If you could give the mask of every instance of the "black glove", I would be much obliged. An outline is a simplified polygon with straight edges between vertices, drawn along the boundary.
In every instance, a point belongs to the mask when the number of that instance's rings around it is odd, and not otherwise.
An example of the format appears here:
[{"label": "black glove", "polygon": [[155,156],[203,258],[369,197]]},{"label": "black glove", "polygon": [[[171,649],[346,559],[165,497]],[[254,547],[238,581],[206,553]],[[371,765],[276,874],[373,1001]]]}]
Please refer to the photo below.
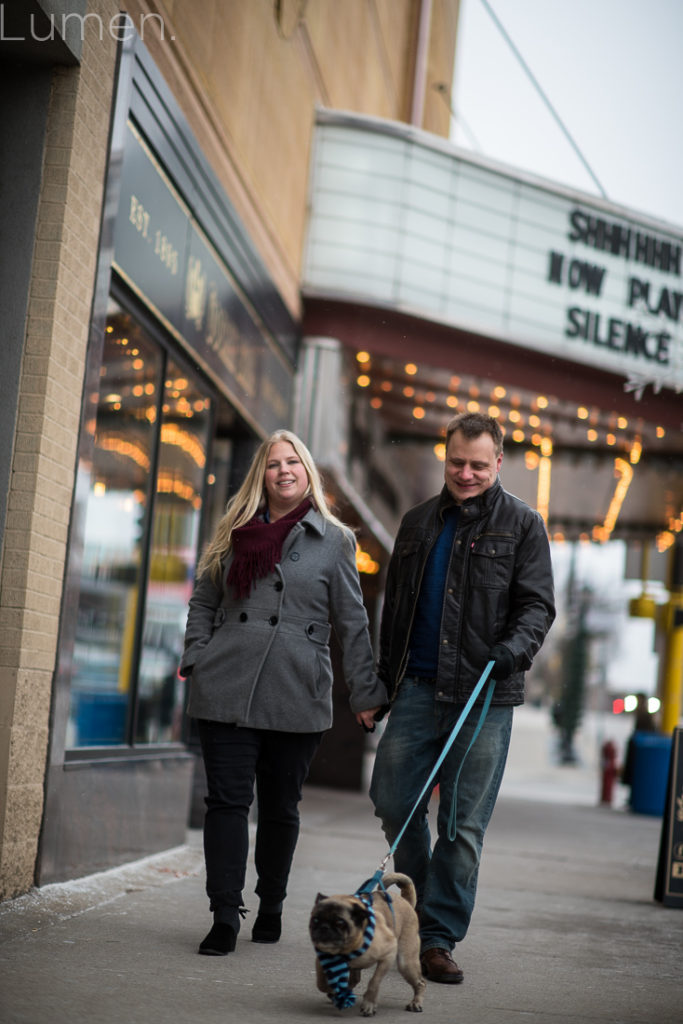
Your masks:
[{"label": "black glove", "polygon": [[391,703],[386,703],[380,707],[378,711],[374,714],[374,722],[381,722],[384,718],[389,712],[391,708]]},{"label": "black glove", "polygon": [[488,657],[488,661],[495,661],[491,674],[496,681],[500,681],[506,679],[513,673],[515,665],[514,657],[511,652],[504,644],[498,643],[491,648]]}]

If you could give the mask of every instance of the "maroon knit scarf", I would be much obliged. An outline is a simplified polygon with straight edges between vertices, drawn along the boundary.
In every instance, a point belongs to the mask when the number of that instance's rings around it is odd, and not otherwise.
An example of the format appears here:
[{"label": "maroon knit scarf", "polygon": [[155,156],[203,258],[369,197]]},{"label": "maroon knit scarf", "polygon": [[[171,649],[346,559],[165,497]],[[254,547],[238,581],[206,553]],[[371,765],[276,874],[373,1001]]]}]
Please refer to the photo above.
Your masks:
[{"label": "maroon knit scarf", "polygon": [[295,523],[301,519],[312,506],[311,498],[307,497],[294,509],[272,523],[265,521],[261,515],[257,515],[244,525],[232,531],[232,548],[233,556],[227,578],[228,585],[233,587],[234,597],[239,600],[249,596],[253,582],[270,574],[281,557],[282,548],[285,538]]}]

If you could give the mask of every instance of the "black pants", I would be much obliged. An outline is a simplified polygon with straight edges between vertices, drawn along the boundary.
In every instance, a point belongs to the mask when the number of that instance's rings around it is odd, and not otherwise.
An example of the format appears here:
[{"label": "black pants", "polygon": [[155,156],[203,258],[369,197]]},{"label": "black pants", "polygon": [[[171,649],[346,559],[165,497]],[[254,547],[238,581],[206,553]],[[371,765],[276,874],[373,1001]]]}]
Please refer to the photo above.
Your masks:
[{"label": "black pants", "polygon": [[285,898],[288,878],[299,832],[299,805],[311,762],[322,737],[322,733],[290,733],[250,729],[213,721],[198,720],[198,728],[207,779],[206,814],[204,824],[204,849],[206,868],[206,888],[212,911],[242,906],[249,844],[248,818],[256,784],[258,811],[255,851],[257,881],[256,892],[262,904],[269,907],[281,903]]}]

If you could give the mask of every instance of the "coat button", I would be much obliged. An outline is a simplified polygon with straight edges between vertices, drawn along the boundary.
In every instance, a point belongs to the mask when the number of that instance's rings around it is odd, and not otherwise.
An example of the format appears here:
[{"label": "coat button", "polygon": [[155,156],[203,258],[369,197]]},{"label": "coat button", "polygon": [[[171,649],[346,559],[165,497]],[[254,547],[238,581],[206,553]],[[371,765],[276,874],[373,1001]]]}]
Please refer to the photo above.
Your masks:
[{"label": "coat button", "polygon": [[274,589],[277,591],[282,591],[283,587],[283,584],[281,580],[277,580],[274,585]]},{"label": "coat button", "polygon": [[299,553],[295,551],[290,554],[290,559],[293,561],[298,561],[300,556]]},{"label": "coat button", "polygon": [[311,635],[314,633],[314,627],[313,625],[309,625],[307,628],[307,632],[310,636]]},{"label": "coat button", "polygon": [[272,626],[275,626],[278,622],[278,616],[274,615],[270,617],[269,622]]},{"label": "coat button", "polygon": [[242,612],[239,617],[239,621],[241,622],[245,622],[248,620],[248,616],[246,612]]}]

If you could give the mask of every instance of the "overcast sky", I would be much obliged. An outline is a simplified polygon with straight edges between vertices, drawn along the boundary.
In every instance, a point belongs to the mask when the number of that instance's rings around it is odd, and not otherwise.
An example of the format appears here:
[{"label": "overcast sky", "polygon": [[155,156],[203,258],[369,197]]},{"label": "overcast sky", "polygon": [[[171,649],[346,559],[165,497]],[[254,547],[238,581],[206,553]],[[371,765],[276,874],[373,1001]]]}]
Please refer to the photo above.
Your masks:
[{"label": "overcast sky", "polygon": [[[683,0],[487,0],[563,122],[610,200],[683,227]],[[456,114],[452,140],[465,147],[598,196],[598,187],[545,105],[481,0],[462,0],[453,102]]]}]

